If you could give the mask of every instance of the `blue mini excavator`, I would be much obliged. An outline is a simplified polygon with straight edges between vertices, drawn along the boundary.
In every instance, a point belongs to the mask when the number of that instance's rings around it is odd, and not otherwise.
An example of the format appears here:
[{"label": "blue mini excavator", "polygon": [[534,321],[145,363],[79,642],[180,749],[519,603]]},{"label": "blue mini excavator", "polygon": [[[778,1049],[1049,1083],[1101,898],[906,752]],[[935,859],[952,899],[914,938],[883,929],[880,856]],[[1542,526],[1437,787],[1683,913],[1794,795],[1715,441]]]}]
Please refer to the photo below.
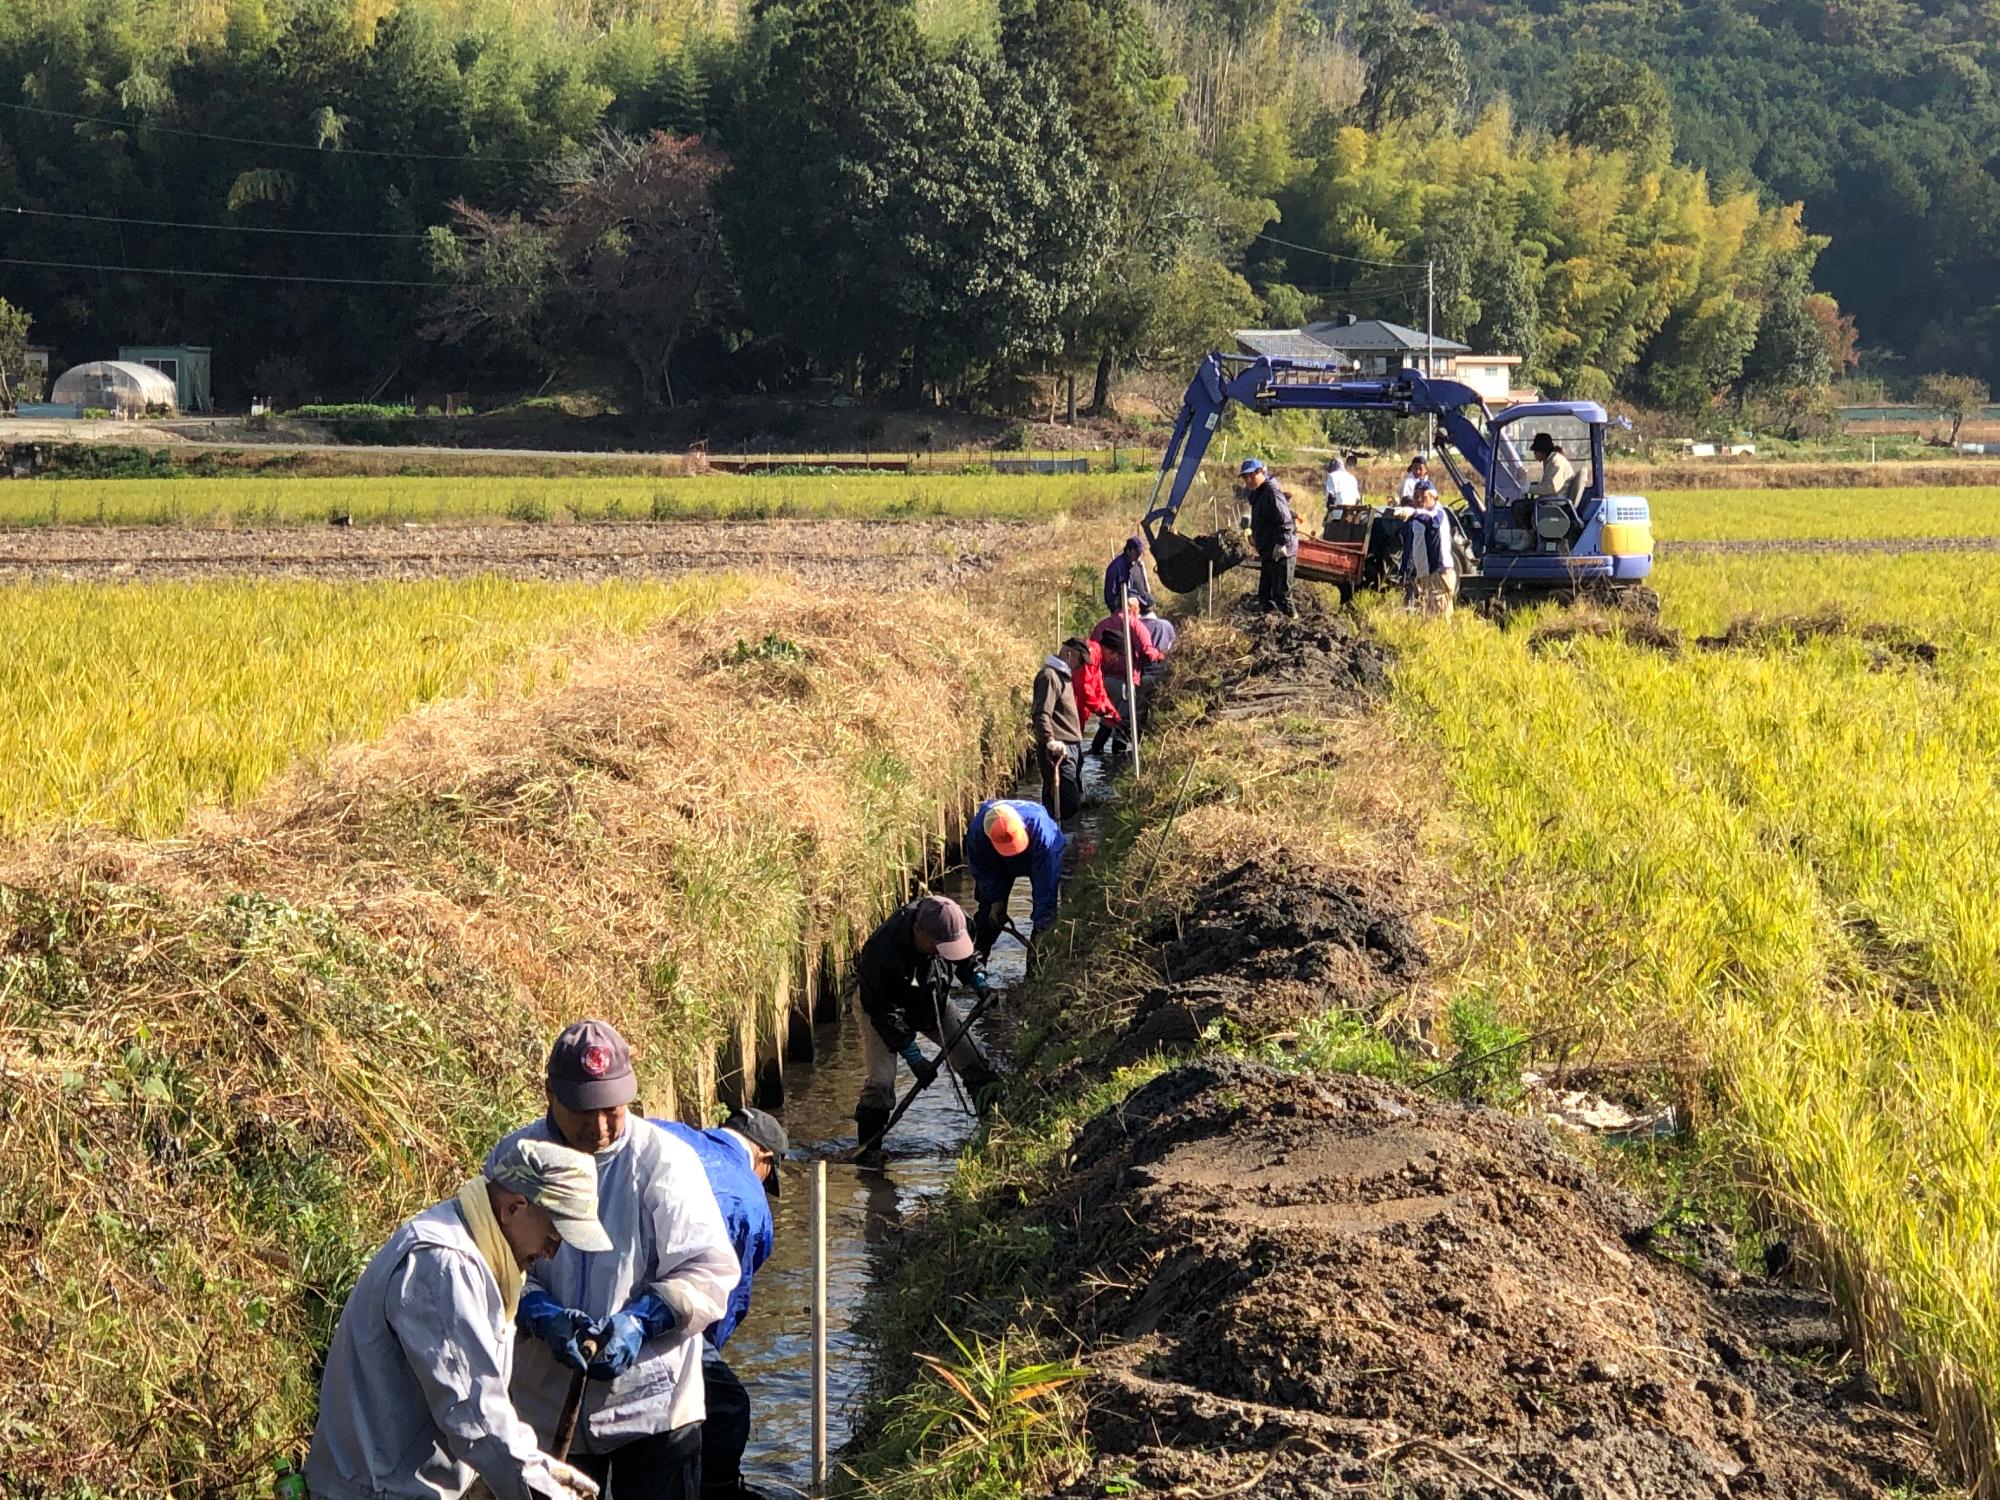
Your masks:
[{"label": "blue mini excavator", "polygon": [[[1383,377],[1354,378],[1334,363],[1218,354],[1206,357],[1188,388],[1141,527],[1155,555],[1155,577],[1175,592],[1189,592],[1247,557],[1243,545],[1231,528],[1210,535],[1182,536],[1175,524],[1225,409],[1234,400],[1262,413],[1292,409],[1373,412],[1435,418],[1441,438],[1439,489],[1448,504],[1454,487],[1463,506],[1455,517],[1474,564],[1459,577],[1461,598],[1527,602],[1533,598],[1599,596],[1644,611],[1658,608],[1647,580],[1654,551],[1648,501],[1604,492],[1606,411],[1594,401],[1547,401],[1489,410],[1478,393],[1463,384],[1405,368]],[[1360,513],[1336,513],[1321,540],[1301,535],[1297,576],[1336,583],[1346,598],[1364,577],[1373,512],[1364,506]],[[1539,494],[1532,483],[1527,445],[1538,433],[1548,433],[1573,459],[1576,475],[1561,493]]]}]

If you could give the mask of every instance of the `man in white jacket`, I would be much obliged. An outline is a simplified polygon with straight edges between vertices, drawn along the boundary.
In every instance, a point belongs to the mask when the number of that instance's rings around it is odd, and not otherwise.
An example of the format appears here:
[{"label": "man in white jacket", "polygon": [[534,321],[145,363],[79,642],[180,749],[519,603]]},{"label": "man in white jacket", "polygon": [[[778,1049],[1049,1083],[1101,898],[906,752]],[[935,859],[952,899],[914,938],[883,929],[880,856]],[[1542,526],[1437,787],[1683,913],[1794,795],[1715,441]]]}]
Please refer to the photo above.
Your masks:
[{"label": "man in white jacket", "polygon": [[370,1262],[344,1305],[326,1361],[318,1418],[304,1476],[314,1500],[456,1500],[482,1479],[496,1500],[593,1500],[595,1482],[541,1451],[536,1434],[518,1416],[508,1393],[515,1352],[514,1316],[528,1267],[563,1246],[573,1253],[606,1251],[611,1245],[596,1217],[596,1178],[588,1157],[559,1145],[525,1140],[495,1152],[458,1195],[405,1221]]},{"label": "man in white jacket", "polygon": [[612,1244],[609,1250],[587,1255],[566,1245],[533,1271],[516,1320],[523,1335],[511,1386],[515,1405],[539,1435],[551,1437],[575,1372],[588,1373],[571,1461],[621,1500],[698,1500],[702,1422],[706,1413],[701,1372],[702,1333],[723,1314],[741,1269],[705,1172],[691,1148],[628,1109],[638,1091],[628,1046],[609,1023],[588,1019],[566,1028],[554,1042],[546,1071],[548,1114],[504,1139],[496,1153],[521,1140],[557,1142],[595,1157],[599,1216]]}]

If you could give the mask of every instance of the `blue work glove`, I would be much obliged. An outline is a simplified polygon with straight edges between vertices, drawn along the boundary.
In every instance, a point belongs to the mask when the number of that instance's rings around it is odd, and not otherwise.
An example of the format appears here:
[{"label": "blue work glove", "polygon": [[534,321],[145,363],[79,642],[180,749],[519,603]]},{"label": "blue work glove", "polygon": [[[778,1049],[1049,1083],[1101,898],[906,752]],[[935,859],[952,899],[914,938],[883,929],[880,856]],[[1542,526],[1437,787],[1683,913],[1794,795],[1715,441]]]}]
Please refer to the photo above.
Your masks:
[{"label": "blue work glove", "polygon": [[990,985],[983,967],[974,969],[970,982],[970,986],[976,997],[983,999],[989,991]]},{"label": "blue work glove", "polygon": [[524,1291],[518,1306],[516,1320],[519,1327],[548,1345],[560,1363],[577,1372],[585,1371],[587,1362],[578,1340],[593,1328],[593,1320],[581,1310],[565,1307],[545,1291],[531,1286]]},{"label": "blue work glove", "polygon": [[936,1078],[937,1064],[926,1057],[915,1041],[911,1040],[902,1050],[901,1055],[908,1064],[919,1082],[927,1086]]},{"label": "blue work glove", "polygon": [[645,1293],[633,1299],[624,1309],[608,1318],[595,1332],[600,1351],[588,1366],[589,1377],[601,1380],[611,1380],[635,1364],[645,1340],[659,1337],[671,1330],[676,1320],[673,1310],[657,1294]]}]

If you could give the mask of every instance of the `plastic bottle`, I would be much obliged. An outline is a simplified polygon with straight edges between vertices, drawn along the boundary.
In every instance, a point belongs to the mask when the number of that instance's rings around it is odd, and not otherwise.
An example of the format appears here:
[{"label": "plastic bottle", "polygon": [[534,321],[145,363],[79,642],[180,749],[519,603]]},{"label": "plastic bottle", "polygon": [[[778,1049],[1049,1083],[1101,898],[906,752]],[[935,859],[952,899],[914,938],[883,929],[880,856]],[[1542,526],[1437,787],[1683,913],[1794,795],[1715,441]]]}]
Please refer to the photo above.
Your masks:
[{"label": "plastic bottle", "polygon": [[277,1459],[275,1463],[273,1482],[274,1500],[309,1500],[306,1482],[302,1473],[287,1459]]}]

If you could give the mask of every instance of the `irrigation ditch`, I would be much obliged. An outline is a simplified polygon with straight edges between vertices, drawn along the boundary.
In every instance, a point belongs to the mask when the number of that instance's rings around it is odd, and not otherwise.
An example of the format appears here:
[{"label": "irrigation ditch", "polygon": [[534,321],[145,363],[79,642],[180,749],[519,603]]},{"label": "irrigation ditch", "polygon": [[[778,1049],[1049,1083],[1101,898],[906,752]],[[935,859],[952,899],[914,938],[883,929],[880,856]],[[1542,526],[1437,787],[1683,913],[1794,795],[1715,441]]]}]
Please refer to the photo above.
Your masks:
[{"label": "irrigation ditch", "polygon": [[143,841],[81,830],[8,843],[0,858],[0,1317],[20,1341],[0,1378],[0,1493],[51,1500],[257,1493],[310,1430],[318,1359],[353,1276],[399,1218],[450,1193],[494,1138],[536,1112],[547,1038],[575,1015],[604,1015],[634,1042],[647,1109],[692,1114],[766,1086],[817,1031],[847,953],[949,839],[958,819],[1015,766],[1034,649],[972,601],[934,593],[820,592],[761,581],[731,603],[589,651],[531,693],[443,703],[275,784],[242,814],[203,813],[177,838]]},{"label": "irrigation ditch", "polygon": [[1455,998],[1427,948],[1434,875],[1411,853],[1408,805],[1380,789],[1401,774],[1370,721],[1389,667],[1381,644],[1347,618],[1312,611],[1298,624],[1238,618],[1185,632],[1145,776],[1123,786],[1047,967],[1019,994],[1016,1083],[955,1179],[898,1240],[863,1319],[876,1361],[872,1401],[846,1458],[861,1493],[889,1497],[1178,1495],[1505,1497],[1907,1496],[1948,1490],[1910,1398],[1878,1388],[1822,1293],[1790,1274],[1781,1247],[1682,1197],[1668,1212],[1545,1121],[1492,1106],[1519,1096],[1521,1034]]}]

